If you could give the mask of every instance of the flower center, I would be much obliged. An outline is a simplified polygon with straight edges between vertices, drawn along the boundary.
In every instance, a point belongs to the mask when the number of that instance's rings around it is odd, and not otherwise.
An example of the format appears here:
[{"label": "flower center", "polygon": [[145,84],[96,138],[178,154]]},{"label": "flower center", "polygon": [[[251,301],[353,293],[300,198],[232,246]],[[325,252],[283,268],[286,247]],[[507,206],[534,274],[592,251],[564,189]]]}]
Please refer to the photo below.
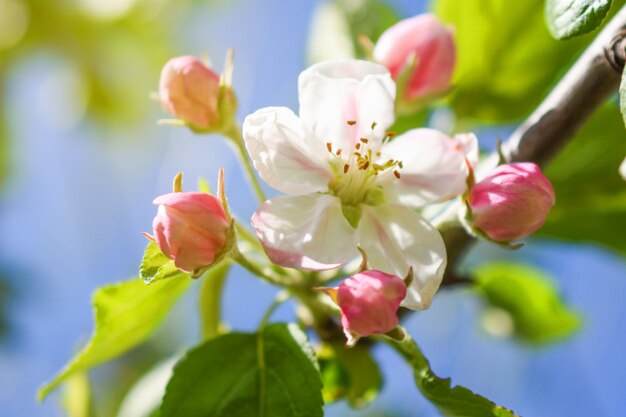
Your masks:
[{"label": "flower center", "polygon": [[[400,178],[400,173],[398,169],[402,169],[402,162],[397,160],[381,160],[381,153],[372,149],[368,138],[360,138],[349,155],[342,157],[343,149],[333,149],[332,143],[326,143],[328,151],[335,159],[330,163],[335,176],[329,183],[329,191],[341,200],[343,213],[350,224],[356,228],[361,216],[360,204],[364,204],[374,206],[384,203],[384,192],[382,187],[379,183],[379,178],[384,175],[393,174],[395,178]],[[388,133],[384,141],[389,140],[394,134]]]}]

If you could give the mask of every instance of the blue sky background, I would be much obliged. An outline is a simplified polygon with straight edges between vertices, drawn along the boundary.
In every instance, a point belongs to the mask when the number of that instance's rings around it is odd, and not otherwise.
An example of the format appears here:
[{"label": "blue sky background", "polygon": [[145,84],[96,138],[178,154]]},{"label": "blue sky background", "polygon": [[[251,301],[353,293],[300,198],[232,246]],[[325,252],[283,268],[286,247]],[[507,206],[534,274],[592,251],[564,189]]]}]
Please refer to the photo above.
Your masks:
[{"label": "blue sky background", "polygon": [[[44,49],[28,54],[12,71],[6,98],[10,108],[11,154],[15,170],[0,199],[0,266],[12,288],[7,307],[10,332],[0,344],[0,417],[62,416],[55,394],[42,405],[35,404],[35,389],[59,370],[92,332],[91,293],[97,286],[134,276],[146,242],[140,232],[149,231],[155,210],[151,203],[153,197],[169,191],[174,174],[182,169],[190,189],[198,176],[204,176],[214,185],[218,167],[224,167],[231,206],[241,218],[248,218],[257,206],[229,149],[218,136],[194,136],[184,129],[154,126],[154,120],[166,116],[155,102],[153,114],[140,127],[129,130],[103,129],[76,116],[79,106],[71,94],[71,68],[58,56]],[[406,324],[439,375],[450,377],[525,416],[614,417],[626,408],[624,376],[626,372],[626,262],[599,248],[533,241],[515,255],[483,244],[470,254],[469,264],[510,256],[549,271],[567,303],[584,316],[583,329],[575,338],[537,350],[506,339],[495,339],[485,334],[478,325],[481,305],[477,297],[465,290],[442,291],[430,310],[412,316]],[[306,65],[306,46],[310,19],[317,1],[240,0],[227,3],[198,5],[188,12],[175,35],[180,54],[209,54],[219,69],[227,47],[236,48],[235,85],[239,100],[241,117],[269,104],[297,108],[297,75]],[[410,416],[437,416],[413,386],[411,372],[394,353],[383,347],[375,349],[386,379],[383,392],[365,415],[389,412]],[[232,328],[251,331],[276,291],[237,268],[227,283],[224,316]],[[198,342],[194,292],[182,300],[160,337],[171,352]],[[425,9],[425,1],[390,1],[404,17]],[[358,415],[343,404],[327,407],[329,416]],[[276,319],[292,317],[289,304],[279,310]]]}]

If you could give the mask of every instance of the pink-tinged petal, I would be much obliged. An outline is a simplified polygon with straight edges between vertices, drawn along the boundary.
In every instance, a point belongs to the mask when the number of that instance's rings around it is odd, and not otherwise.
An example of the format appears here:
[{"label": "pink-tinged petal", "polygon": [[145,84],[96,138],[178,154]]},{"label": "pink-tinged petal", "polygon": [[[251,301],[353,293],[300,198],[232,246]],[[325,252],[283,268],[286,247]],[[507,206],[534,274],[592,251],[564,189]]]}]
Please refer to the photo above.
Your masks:
[{"label": "pink-tinged petal", "polygon": [[322,194],[309,194],[300,196],[281,196],[265,202],[255,213],[252,218],[252,224],[268,256],[273,262],[282,266],[302,269],[317,270],[331,269],[351,261],[357,256],[356,243],[356,232],[349,224],[342,213],[339,199],[333,196]]},{"label": "pink-tinged petal", "polygon": [[413,280],[409,287],[402,306],[415,310],[420,310],[428,308],[443,278],[447,260],[445,244],[438,230],[413,210],[399,205],[383,205],[373,207],[367,206],[363,207],[363,216],[359,225],[359,239],[361,247],[366,251],[371,267],[396,276],[406,277],[410,267],[413,271]]},{"label": "pink-tinged petal", "polygon": [[421,14],[414,17],[402,20],[389,28],[380,36],[373,51],[375,59],[387,67],[395,79],[405,70],[412,55],[416,57],[416,64],[412,74],[410,74],[404,95],[406,99],[414,99],[442,92],[449,88],[455,64],[456,54],[454,39],[451,30],[447,28],[432,14]]},{"label": "pink-tinged petal", "polygon": [[361,136],[379,142],[385,136],[386,130],[394,121],[395,85],[388,70],[383,66],[370,62],[354,60],[324,62],[311,66],[300,74],[299,83],[300,116],[306,125],[311,127],[316,137],[320,138],[325,142],[332,142],[335,147],[350,150]]},{"label": "pink-tinged petal", "polygon": [[387,176],[386,180],[385,189],[389,201],[412,207],[420,207],[428,204],[442,202],[460,195],[466,190],[466,181],[469,172],[465,158],[474,164],[478,157],[478,147],[476,137],[472,134],[458,135],[452,138],[434,129],[421,128],[411,130],[395,138],[382,148],[383,159],[389,158],[401,161],[403,167],[399,170],[400,178]]},{"label": "pink-tinged petal", "polygon": [[181,270],[188,272],[210,265],[218,254],[223,251],[227,243],[227,235],[229,223],[222,205],[217,198],[209,194],[193,192],[181,192],[162,195],[154,200],[154,204],[159,205],[158,210],[153,222],[154,239],[163,253],[169,258],[174,260],[174,264]]},{"label": "pink-tinged petal", "polygon": [[310,131],[304,126],[302,122],[290,109],[282,107],[270,107],[261,109],[246,117],[243,126],[243,136],[247,150],[260,176],[272,187],[287,194],[299,195],[326,190],[332,175],[327,161],[329,156],[326,145],[313,137]]}]

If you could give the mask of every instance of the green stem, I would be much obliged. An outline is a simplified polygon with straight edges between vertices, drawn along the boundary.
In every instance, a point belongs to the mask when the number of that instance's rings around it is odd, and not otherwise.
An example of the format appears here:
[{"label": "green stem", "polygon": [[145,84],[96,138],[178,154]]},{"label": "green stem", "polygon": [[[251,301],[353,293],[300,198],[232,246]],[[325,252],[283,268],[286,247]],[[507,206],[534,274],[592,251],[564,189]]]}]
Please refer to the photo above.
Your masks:
[{"label": "green stem", "polygon": [[225,260],[211,269],[204,278],[201,284],[199,305],[200,309],[202,336],[203,340],[209,340],[219,335],[221,318],[221,298],[225,282],[231,265],[230,261]]},{"label": "green stem", "polygon": [[241,128],[234,123],[230,128],[224,130],[223,134],[228,138],[229,138],[234,146],[240,161],[242,162],[244,170],[248,180],[252,186],[257,197],[260,203],[264,203],[267,199],[262,188],[249,158],[247,154],[241,134]]},{"label": "green stem", "polygon": [[235,225],[238,236],[244,241],[254,247],[258,249],[262,249],[262,246],[255,235],[246,227],[242,225],[240,221],[236,221]]},{"label": "green stem", "polygon": [[404,357],[413,367],[416,373],[426,372],[430,371],[430,365],[427,359],[424,355],[419,347],[410,336],[403,327],[399,326],[384,336],[385,343],[386,342]]},{"label": "green stem", "polygon": [[273,301],[267,309],[263,316],[259,325],[259,333],[265,328],[269,321],[272,315],[279,306],[284,302],[289,299],[290,295],[288,291],[285,290],[278,293]]},{"label": "green stem", "polygon": [[251,261],[235,246],[232,251],[231,258],[240,265],[253,274],[267,281],[272,284],[280,286],[286,286],[293,285],[293,282],[288,282],[294,279],[290,276],[284,275],[279,275],[269,268],[263,268]]}]

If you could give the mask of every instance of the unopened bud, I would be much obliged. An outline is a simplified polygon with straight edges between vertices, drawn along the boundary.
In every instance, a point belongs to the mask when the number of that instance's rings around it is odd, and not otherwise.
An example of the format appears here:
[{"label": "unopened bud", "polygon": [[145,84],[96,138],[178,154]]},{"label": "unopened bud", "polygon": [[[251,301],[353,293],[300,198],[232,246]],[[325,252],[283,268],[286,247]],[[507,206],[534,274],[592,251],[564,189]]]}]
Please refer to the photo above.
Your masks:
[{"label": "unopened bud", "polygon": [[219,75],[205,65],[198,59],[192,56],[175,57],[168,61],[162,70],[159,85],[159,97],[162,104],[168,112],[182,121],[195,131],[210,132],[219,130],[231,121],[236,107],[234,96],[230,86],[221,82]]},{"label": "unopened bud", "polygon": [[348,345],[354,345],[359,338],[375,334],[383,334],[389,332],[397,326],[399,321],[397,311],[407,292],[405,283],[401,278],[376,270],[366,270],[342,281],[337,289],[336,301],[341,311],[341,322],[348,341]]},{"label": "unopened bud", "polygon": [[473,187],[468,194],[467,199],[469,211],[469,220],[473,228],[482,233],[492,240],[499,242],[513,242],[527,237],[542,226],[549,211],[555,202],[555,194],[551,183],[543,174],[538,166],[533,163],[513,163],[498,166],[491,174]]},{"label": "unopened bud", "polygon": [[158,196],[153,203],[158,206],[158,211],[153,221],[154,238],[160,249],[168,258],[173,259],[176,267],[185,272],[193,272],[201,270],[211,265],[222,257],[229,245],[229,240],[231,225],[222,203],[214,196],[200,192],[176,192]]},{"label": "unopened bud", "polygon": [[424,98],[442,93],[449,89],[456,58],[455,44],[451,30],[447,28],[432,14],[421,14],[411,18],[405,19],[387,29],[381,36],[377,42],[373,52],[376,60],[387,67],[391,73],[393,78],[398,81],[400,99],[409,101]]}]

